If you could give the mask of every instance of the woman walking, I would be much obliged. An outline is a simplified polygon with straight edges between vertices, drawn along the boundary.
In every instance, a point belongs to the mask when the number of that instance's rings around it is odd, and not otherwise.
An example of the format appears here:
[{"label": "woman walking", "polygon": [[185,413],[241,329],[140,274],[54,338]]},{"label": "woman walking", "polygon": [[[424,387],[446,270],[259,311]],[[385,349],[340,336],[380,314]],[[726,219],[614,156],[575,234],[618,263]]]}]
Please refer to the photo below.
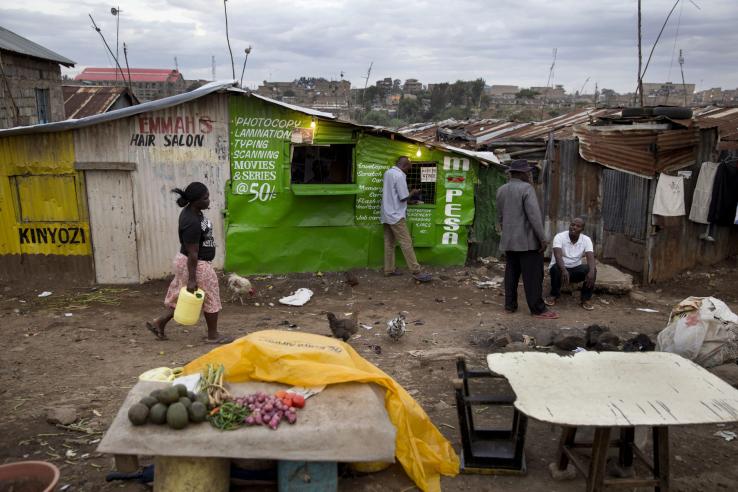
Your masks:
[{"label": "woman walking", "polygon": [[212,231],[212,223],[204,215],[202,211],[209,208],[210,202],[208,189],[202,182],[192,182],[183,190],[176,188],[171,191],[179,196],[177,203],[182,209],[179,218],[178,232],[180,243],[180,250],[173,260],[174,277],[167,292],[164,303],[167,309],[165,313],[151,322],[146,323],[148,329],[160,340],[168,339],[165,333],[166,324],[172,319],[180,290],[185,286],[189,292],[195,292],[199,286],[205,293],[203,310],[208,330],[206,341],[210,343],[229,343],[232,339],[220,335],[217,328],[218,314],[222,307],[220,300],[219,288],[217,276],[210,262],[214,259],[216,249]]}]

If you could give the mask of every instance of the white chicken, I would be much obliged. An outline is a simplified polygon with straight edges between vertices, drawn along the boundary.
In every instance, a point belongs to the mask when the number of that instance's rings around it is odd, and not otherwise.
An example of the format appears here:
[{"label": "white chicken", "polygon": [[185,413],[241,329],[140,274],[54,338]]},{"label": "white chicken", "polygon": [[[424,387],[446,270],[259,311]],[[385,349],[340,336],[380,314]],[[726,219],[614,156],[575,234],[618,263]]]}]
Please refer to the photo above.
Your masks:
[{"label": "white chicken", "polygon": [[405,316],[401,313],[396,317],[387,322],[387,333],[390,338],[394,341],[398,341],[404,334],[406,330]]},{"label": "white chicken", "polygon": [[247,294],[252,297],[256,292],[248,279],[232,272],[227,279],[227,285],[231,293],[231,302],[238,298],[243,306],[243,300],[242,296]]}]

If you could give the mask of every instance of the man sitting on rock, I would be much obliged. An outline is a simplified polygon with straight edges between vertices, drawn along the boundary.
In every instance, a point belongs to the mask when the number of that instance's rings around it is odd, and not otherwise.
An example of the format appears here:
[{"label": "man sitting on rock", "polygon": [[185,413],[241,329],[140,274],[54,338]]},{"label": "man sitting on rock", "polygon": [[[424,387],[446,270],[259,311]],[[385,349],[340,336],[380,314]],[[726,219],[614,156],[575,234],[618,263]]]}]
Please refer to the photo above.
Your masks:
[{"label": "man sitting on rock", "polygon": [[[595,309],[590,302],[594,288],[596,276],[596,267],[592,240],[582,232],[585,226],[585,221],[581,218],[575,218],[570,223],[569,230],[559,233],[554,237],[552,246],[553,252],[549,269],[551,284],[550,296],[545,299],[546,306],[554,306],[559,298],[562,284],[582,282],[580,306],[587,310]],[[582,257],[586,257],[587,263],[582,263]]]}]

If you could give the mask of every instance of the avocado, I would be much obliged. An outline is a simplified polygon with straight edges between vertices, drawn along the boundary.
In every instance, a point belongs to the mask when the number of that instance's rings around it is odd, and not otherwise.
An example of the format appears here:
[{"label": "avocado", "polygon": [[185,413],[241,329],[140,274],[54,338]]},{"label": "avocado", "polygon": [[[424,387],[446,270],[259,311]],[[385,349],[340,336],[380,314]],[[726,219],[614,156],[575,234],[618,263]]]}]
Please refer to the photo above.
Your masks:
[{"label": "avocado", "polygon": [[150,396],[157,399],[158,401],[159,397],[159,396],[162,390],[160,389],[159,389],[152,391],[150,394]]},{"label": "avocado", "polygon": [[159,401],[154,397],[150,396],[146,396],[140,400],[140,403],[146,405],[149,409]]},{"label": "avocado", "polygon": [[188,391],[187,397],[189,398],[191,402],[193,402],[197,400],[197,394],[191,391]]},{"label": "avocado", "polygon": [[161,403],[167,404],[171,404],[177,402],[179,398],[179,392],[177,388],[173,386],[167,388],[162,390],[158,398]]},{"label": "avocado", "polygon": [[188,391],[185,385],[181,384],[173,385],[175,389],[176,388],[179,394],[179,397],[186,397],[188,392]]},{"label": "avocado", "polygon": [[207,415],[207,407],[203,403],[199,401],[194,401],[191,405],[188,411],[190,421],[195,422],[201,422],[205,420]]},{"label": "avocado", "polygon": [[199,401],[208,408],[209,403],[209,399],[207,393],[203,392],[199,392],[196,397],[197,401]]},{"label": "avocado", "polygon": [[128,413],[128,417],[132,424],[137,426],[145,424],[149,413],[149,408],[145,404],[141,403],[136,403],[130,407]]},{"label": "avocado", "polygon": [[180,397],[179,400],[179,402],[183,404],[188,410],[192,403],[192,401],[187,397]]},{"label": "avocado", "polygon": [[150,410],[149,415],[149,419],[152,423],[157,424],[162,424],[166,422],[166,417],[168,408],[166,404],[160,403],[156,403]]},{"label": "avocado", "polygon": [[174,429],[182,429],[186,427],[188,423],[188,415],[186,407],[181,403],[177,402],[169,406],[166,416],[166,420],[169,426]]}]

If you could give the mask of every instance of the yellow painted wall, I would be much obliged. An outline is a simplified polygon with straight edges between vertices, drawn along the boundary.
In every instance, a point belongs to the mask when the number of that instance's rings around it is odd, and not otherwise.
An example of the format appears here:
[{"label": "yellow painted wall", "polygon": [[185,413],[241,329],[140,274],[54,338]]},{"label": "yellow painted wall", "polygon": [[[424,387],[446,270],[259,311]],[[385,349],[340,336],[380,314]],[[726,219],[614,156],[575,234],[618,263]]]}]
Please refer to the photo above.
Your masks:
[{"label": "yellow painted wall", "polygon": [[61,132],[0,138],[0,254],[91,255],[89,227],[83,173],[74,170],[74,146],[71,132]]}]

